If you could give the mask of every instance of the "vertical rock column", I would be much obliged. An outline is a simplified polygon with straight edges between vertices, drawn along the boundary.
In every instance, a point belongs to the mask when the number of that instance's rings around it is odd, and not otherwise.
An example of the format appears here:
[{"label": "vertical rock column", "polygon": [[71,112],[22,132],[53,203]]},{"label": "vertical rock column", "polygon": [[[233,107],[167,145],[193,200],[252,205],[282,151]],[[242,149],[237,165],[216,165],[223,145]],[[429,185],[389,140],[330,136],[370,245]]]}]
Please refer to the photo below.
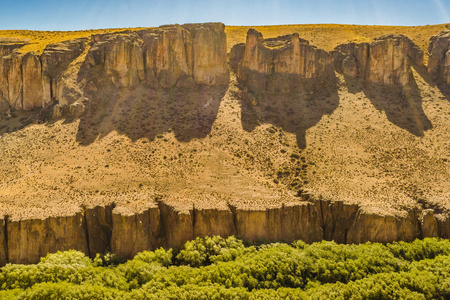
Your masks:
[{"label": "vertical rock column", "polygon": [[450,85],[450,30],[446,30],[434,36],[430,39],[430,43],[428,48],[428,52],[430,53],[428,64],[428,70],[434,80],[445,84]]},{"label": "vertical rock column", "polygon": [[7,230],[8,246],[7,246],[9,262],[14,263],[28,264],[39,262],[39,259],[49,253],[53,253],[57,251],[63,251],[73,249],[81,251],[88,255],[87,240],[85,230],[84,218],[82,213],[78,211],[75,215],[62,217],[51,217],[44,219],[31,219],[17,220],[13,218],[9,219],[6,225]]}]

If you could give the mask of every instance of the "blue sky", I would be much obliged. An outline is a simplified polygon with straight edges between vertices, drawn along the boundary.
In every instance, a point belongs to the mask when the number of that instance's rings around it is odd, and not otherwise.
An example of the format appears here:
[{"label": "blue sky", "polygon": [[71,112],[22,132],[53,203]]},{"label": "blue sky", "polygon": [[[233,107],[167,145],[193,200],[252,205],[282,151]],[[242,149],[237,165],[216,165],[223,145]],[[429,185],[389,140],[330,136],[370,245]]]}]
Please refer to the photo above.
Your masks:
[{"label": "blue sky", "polygon": [[216,21],[222,22],[228,25],[259,25],[325,23],[384,25],[421,25],[446,23],[450,22],[450,0],[318,0],[258,0],[183,0],[108,0],[74,0],[70,1],[62,0],[0,0],[0,29],[61,30],[73,30],[106,28],[159,26],[165,24]]}]

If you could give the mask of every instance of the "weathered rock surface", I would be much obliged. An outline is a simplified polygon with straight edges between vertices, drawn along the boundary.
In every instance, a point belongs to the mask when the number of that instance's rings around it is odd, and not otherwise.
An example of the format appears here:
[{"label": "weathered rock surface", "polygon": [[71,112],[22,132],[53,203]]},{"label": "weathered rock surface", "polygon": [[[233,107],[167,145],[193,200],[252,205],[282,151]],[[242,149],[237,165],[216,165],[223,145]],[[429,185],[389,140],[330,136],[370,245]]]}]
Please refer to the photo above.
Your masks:
[{"label": "weathered rock surface", "polygon": [[359,209],[356,215],[352,225],[348,231],[346,242],[349,243],[380,242],[384,243],[401,240],[404,241],[411,241],[420,237],[420,230],[418,217],[414,210],[405,211],[394,214],[389,214],[389,212],[379,210],[375,208],[368,208],[364,207]]},{"label": "weathered rock surface", "polygon": [[111,243],[112,229],[112,215],[113,205],[107,206],[97,206],[90,209],[86,209],[84,214],[85,218],[87,237],[89,254],[94,258],[96,253],[104,253],[107,251],[111,251],[110,247]]},{"label": "weathered rock surface", "polygon": [[130,31],[115,33],[93,35],[90,44],[88,39],[84,38],[48,45],[40,56],[32,52],[24,54],[13,51],[24,44],[0,45],[0,113],[12,110],[31,110],[38,107],[45,107],[57,102],[61,107],[55,111],[54,116],[60,118],[69,108],[62,108],[76,102],[81,103],[86,99],[83,90],[96,90],[109,86],[110,81],[116,88],[133,88],[144,82],[151,88],[163,88],[192,86],[196,84],[209,85],[226,85],[229,81],[227,62],[225,26],[220,23],[207,23],[203,24],[191,24],[162,26],[155,29],[147,29],[136,32]]},{"label": "weathered rock surface", "polygon": [[161,244],[157,241],[160,228],[160,216],[158,207],[153,207],[135,214],[124,214],[116,210],[112,214],[112,226],[111,248],[112,252],[117,254],[122,257],[127,258],[131,258],[139,252],[147,250],[155,250]]},{"label": "weathered rock surface", "polygon": [[431,38],[428,50],[429,54],[430,54],[428,64],[428,70],[434,80],[445,84],[450,85],[450,30],[446,30],[436,35]]},{"label": "weathered rock surface", "polygon": [[18,49],[27,44],[27,42],[0,42],[0,58],[6,56],[10,55],[14,50]]},{"label": "weathered rock surface", "polygon": [[224,85],[228,83],[228,71],[226,61],[226,37],[224,31],[224,25],[219,23],[209,23],[205,24],[194,24],[162,26],[156,29],[147,29],[136,32],[126,32],[114,34],[93,35],[93,43],[86,59],[84,69],[97,77],[96,70],[100,69],[101,79],[110,79],[119,88],[124,87],[133,88],[145,79],[146,83],[153,88],[169,88],[175,85],[182,87],[193,83],[211,85]]},{"label": "weathered rock surface", "polygon": [[9,219],[6,225],[7,233],[7,250],[9,262],[26,264],[31,263],[37,263],[39,259],[49,253],[53,253],[59,250],[63,251],[73,249],[88,253],[88,248],[83,214],[80,212],[73,216],[53,217],[45,219],[19,220]]},{"label": "weathered rock surface", "polygon": [[301,39],[297,33],[292,34],[271,39],[263,39],[263,35],[254,29],[250,29],[247,34],[246,44],[244,50],[242,44],[236,45],[232,50],[231,57],[231,64],[237,67],[237,76],[240,83],[251,91],[268,92],[291,92],[300,89],[305,86],[313,89],[322,86],[324,82],[333,78],[334,74],[333,60],[330,54],[324,50],[317,49],[313,46],[309,45],[308,41]]},{"label": "weathered rock surface", "polygon": [[0,266],[2,266],[6,264],[9,260],[8,261],[7,251],[8,247],[7,243],[6,224],[6,218],[2,218],[4,217],[0,218]]},{"label": "weathered rock surface", "polygon": [[333,240],[340,243],[351,243],[409,241],[425,237],[435,237],[450,238],[450,216],[448,211],[414,208],[402,211],[394,211],[388,212],[369,207],[363,207],[338,201],[311,199],[307,201],[287,201],[279,206],[256,210],[246,207],[238,207],[230,205],[220,205],[216,208],[196,208],[192,205],[179,206],[170,201],[161,200],[142,211],[134,212],[112,205],[88,208],[71,216],[61,217],[53,217],[42,220],[12,220],[8,217],[0,219],[0,265],[7,263],[35,263],[49,252],[72,249],[80,250],[94,258],[97,253],[111,251],[124,258],[131,258],[139,252],[146,250],[154,250],[160,247],[180,248],[186,241],[199,237],[218,235],[224,237],[235,235],[247,242],[266,242],[303,240],[308,243],[324,240]]},{"label": "weathered rock surface", "polygon": [[413,43],[410,39],[402,35],[388,35],[377,38],[371,43],[350,43],[337,46],[332,53],[336,69],[347,76],[354,77],[361,77],[369,82],[395,86],[401,88],[412,83],[411,62],[417,65],[422,65],[423,61],[423,53],[418,46]]}]

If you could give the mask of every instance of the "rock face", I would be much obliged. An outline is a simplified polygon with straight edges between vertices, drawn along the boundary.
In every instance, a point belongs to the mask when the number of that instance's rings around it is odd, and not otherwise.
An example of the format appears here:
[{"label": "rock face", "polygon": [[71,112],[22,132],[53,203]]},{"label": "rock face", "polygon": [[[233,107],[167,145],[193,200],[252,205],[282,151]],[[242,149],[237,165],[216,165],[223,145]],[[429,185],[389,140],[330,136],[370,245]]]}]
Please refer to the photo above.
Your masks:
[{"label": "rock face", "polygon": [[236,46],[232,49],[231,58],[231,64],[237,67],[237,76],[240,83],[251,91],[267,92],[271,93],[280,92],[291,92],[302,88],[306,86],[313,89],[322,86],[324,82],[333,78],[334,74],[333,60],[330,54],[324,50],[317,49],[313,46],[309,45],[308,41],[301,39],[297,33],[290,35],[282,36],[272,39],[263,39],[263,35],[254,29],[250,29],[247,34],[246,44],[244,50],[242,44]]},{"label": "rock face", "polygon": [[428,50],[429,54],[430,54],[428,64],[428,70],[434,80],[445,84],[450,85],[450,30],[445,30],[431,38]]},{"label": "rock face", "polygon": [[[162,26],[156,29],[148,29],[135,32],[126,32],[115,34],[94,35],[91,49],[88,54],[83,69],[98,78],[110,79],[118,89],[124,87],[133,88],[144,80],[152,88],[169,88],[176,85],[182,87],[196,83],[208,85],[224,85],[228,83],[228,71],[226,61],[226,37],[223,24],[217,23],[209,23],[205,24],[193,24]],[[100,78],[96,72],[100,72]]]},{"label": "rock face", "polygon": [[332,53],[336,69],[347,76],[354,77],[361,77],[369,82],[395,86],[401,88],[410,84],[412,80],[411,66],[411,62],[420,66],[423,62],[423,53],[418,46],[413,43],[410,39],[402,35],[387,35],[376,39],[371,43],[353,43],[338,45]]},{"label": "rock face", "polygon": [[287,200],[279,206],[260,210],[233,206],[229,204],[215,209],[190,206],[176,207],[163,199],[144,210],[133,213],[113,206],[87,208],[71,216],[32,220],[15,220],[8,217],[0,218],[0,265],[7,263],[35,263],[49,252],[72,249],[80,250],[94,258],[97,253],[111,251],[124,258],[131,258],[139,252],[146,250],[154,250],[160,247],[180,248],[186,241],[199,237],[218,235],[224,237],[235,235],[247,242],[269,242],[302,240],[309,243],[323,240],[333,240],[340,243],[351,243],[409,241],[419,238],[437,236],[449,239],[450,231],[450,212],[440,209],[411,208],[407,210],[387,212],[374,208],[348,204],[343,202],[309,198],[308,201],[293,201]]},{"label": "rock face", "polygon": [[39,219],[35,220],[8,220],[6,225],[7,233],[7,250],[9,262],[20,263],[35,263],[39,261],[40,257],[44,256],[48,253],[73,249],[81,251],[88,254],[88,251],[84,220],[82,212],[73,216],[48,218],[43,220]]},{"label": "rock face", "polygon": [[[31,52],[24,54],[14,51],[24,44],[0,44],[0,113],[12,110],[30,110],[40,107],[45,107],[56,103],[60,106],[54,111],[54,117],[60,117],[71,110],[70,105],[75,103],[80,104],[85,100],[84,90],[99,89],[110,86],[110,82],[117,88],[133,88],[144,82],[149,88],[164,88],[193,86],[197,84],[206,85],[226,85],[229,79],[227,64],[225,25],[218,23],[207,23],[205,24],[193,24],[162,26],[156,29],[147,29],[136,32],[128,31],[116,33],[93,35],[90,42],[86,38],[67,41],[47,46],[41,55]],[[71,116],[78,116],[79,107],[75,107]]]}]

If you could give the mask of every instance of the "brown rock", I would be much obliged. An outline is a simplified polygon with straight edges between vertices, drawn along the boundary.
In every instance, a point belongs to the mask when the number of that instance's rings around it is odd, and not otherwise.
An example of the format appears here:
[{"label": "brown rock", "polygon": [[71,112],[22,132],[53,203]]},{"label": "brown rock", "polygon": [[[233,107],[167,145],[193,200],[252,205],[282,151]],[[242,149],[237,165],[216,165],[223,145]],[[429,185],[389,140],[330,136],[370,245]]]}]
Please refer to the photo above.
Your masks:
[{"label": "brown rock", "polygon": [[74,59],[80,56],[87,47],[88,40],[86,37],[81,39],[71,40],[53,44],[47,45],[41,56],[43,75],[50,83],[51,97],[52,102],[56,101],[60,104],[69,104],[81,97],[81,93],[76,91],[78,89],[74,86],[77,79],[78,74],[74,72],[74,74],[64,74],[71,71],[70,66]]},{"label": "brown rock", "polygon": [[243,208],[233,208],[235,217],[237,236],[247,241],[255,242],[262,241],[274,242],[275,241],[287,241],[302,240],[309,243],[322,240],[323,238],[320,215],[312,203],[299,203],[288,203],[278,207],[262,210],[258,210]]},{"label": "brown rock", "polygon": [[1,219],[0,217],[0,267],[5,265],[8,261],[7,252],[7,248],[6,229],[6,221],[5,223],[6,218],[2,217]]},{"label": "brown rock", "polygon": [[434,215],[434,210],[432,209],[426,209],[422,212],[421,225],[422,236],[423,238],[430,237],[438,237],[438,227],[436,219]]},{"label": "brown rock", "polygon": [[316,201],[320,206],[319,210],[322,215],[322,224],[324,239],[327,240],[333,240],[339,243],[345,243],[347,240],[347,233],[354,221],[357,213],[359,209],[359,205],[350,204],[346,204],[341,201]]},{"label": "brown rock", "polygon": [[442,238],[450,239],[450,216],[449,212],[444,213],[436,214],[435,217],[437,225],[438,232],[438,236]]},{"label": "brown rock", "polygon": [[202,209],[194,208],[194,214],[195,218],[194,227],[194,237],[202,237],[216,235],[223,237],[227,237],[236,234],[236,230],[234,225],[234,221],[233,214],[227,206],[223,208],[218,208],[210,209],[206,208]]},{"label": "brown rock", "polygon": [[145,44],[145,53],[144,51],[145,61],[146,79],[148,84],[153,87],[157,87],[158,83],[164,88],[168,88],[174,86],[177,82],[179,78],[186,77],[192,77],[193,69],[192,44],[192,38],[190,32],[181,26],[176,25],[172,26],[163,26],[157,30],[149,29],[138,32]]},{"label": "brown rock", "polygon": [[97,253],[104,253],[108,250],[110,250],[111,243],[112,229],[112,213],[113,205],[107,206],[98,206],[85,210],[86,225],[88,237],[89,255],[94,258]]},{"label": "brown rock", "polygon": [[152,207],[144,211],[132,214],[122,214],[118,208],[114,209],[112,213],[112,227],[111,248],[112,252],[124,258],[130,259],[140,252],[147,250],[154,250],[161,244],[157,241],[157,237],[160,227],[160,215],[157,207]]},{"label": "brown rock", "polygon": [[[290,35],[264,40],[262,34],[251,28],[247,34],[244,54],[241,61],[239,62],[237,76],[240,83],[251,91],[284,92],[290,92],[302,88],[306,83],[313,88],[317,88],[323,85],[324,82],[334,77],[334,68],[331,55],[327,52],[309,45],[307,41],[299,38],[297,33]],[[242,56],[236,52],[240,49],[236,47],[234,56]]]},{"label": "brown rock", "polygon": [[13,53],[14,50],[18,49],[27,44],[29,43],[27,42],[0,42],[0,58],[7,56]]},{"label": "brown rock", "polygon": [[7,100],[11,108],[17,110],[22,110],[22,95],[23,89],[22,91],[23,86],[22,75],[22,55],[13,53],[8,60],[8,70],[9,68],[8,77],[8,96]]},{"label": "brown rock", "polygon": [[33,109],[37,107],[43,107],[51,102],[50,95],[50,83],[49,78],[43,75],[41,62],[38,55],[37,56],[33,51],[24,55],[22,62],[23,90],[23,97],[22,110],[29,110]]},{"label": "brown rock", "polygon": [[175,207],[169,204],[163,202],[159,202],[158,205],[160,210],[161,218],[161,231],[160,233],[164,240],[164,246],[168,248],[178,248],[183,245],[187,241],[194,239],[194,227],[193,206],[182,208]]},{"label": "brown rock", "polygon": [[430,43],[428,49],[429,55],[430,53],[428,64],[428,70],[435,81],[441,82],[445,84],[450,85],[450,30],[445,30],[434,36],[430,39]]},{"label": "brown rock", "polygon": [[376,39],[371,43],[362,43],[358,44],[354,43],[345,44],[337,46],[332,53],[335,63],[336,69],[351,77],[361,77],[370,82],[401,87],[408,85],[412,82],[411,61],[415,64],[420,65],[423,63],[423,53],[418,46],[413,43],[410,39],[402,35],[387,35]]},{"label": "brown rock", "polygon": [[46,219],[12,220],[8,220],[7,226],[8,246],[8,254],[9,262],[14,263],[28,264],[39,262],[39,259],[49,253],[53,253],[57,251],[63,251],[72,249],[81,251],[88,254],[87,240],[83,215],[81,212],[72,216],[60,217],[51,217]]},{"label": "brown rock", "polygon": [[[94,75],[101,77],[98,79],[110,79],[118,88],[125,87],[135,87],[140,81],[144,79],[144,66],[142,49],[143,43],[136,33],[132,32],[126,32],[117,34],[107,34],[95,35],[92,37],[93,43],[84,63],[85,68],[89,70],[92,69]],[[100,74],[95,73],[93,68],[103,70]]]},{"label": "brown rock", "polygon": [[407,211],[389,213],[385,211],[381,211],[375,208],[368,208],[364,207],[359,209],[354,221],[347,234],[347,243],[355,243],[376,242],[386,243],[396,241],[411,241],[419,237],[420,237],[418,219],[413,210]]}]

